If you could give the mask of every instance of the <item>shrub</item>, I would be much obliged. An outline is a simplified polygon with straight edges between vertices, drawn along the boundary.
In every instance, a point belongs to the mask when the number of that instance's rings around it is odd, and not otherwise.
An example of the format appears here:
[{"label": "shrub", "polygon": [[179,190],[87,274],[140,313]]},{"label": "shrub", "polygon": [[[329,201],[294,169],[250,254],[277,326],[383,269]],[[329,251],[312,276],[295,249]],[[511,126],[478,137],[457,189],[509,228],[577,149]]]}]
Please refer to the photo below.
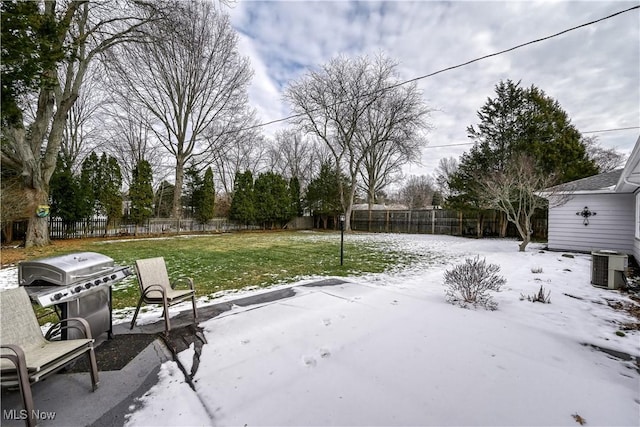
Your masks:
[{"label": "shrub", "polygon": [[521,294],[520,299],[521,300],[527,299],[528,301],[533,302],[550,303],[550,292],[549,290],[545,296],[545,294],[543,286],[541,286],[538,292],[538,293],[528,296]]},{"label": "shrub", "polygon": [[450,270],[446,271],[444,277],[444,284],[447,288],[445,291],[447,301],[465,308],[471,305],[476,306],[480,305],[486,309],[493,310],[497,309],[497,304],[491,297],[488,291],[499,291],[501,287],[506,283],[505,279],[497,274],[500,270],[500,266],[493,264],[487,264],[485,259],[481,259],[477,256],[472,259],[466,259],[465,263],[457,265]]}]

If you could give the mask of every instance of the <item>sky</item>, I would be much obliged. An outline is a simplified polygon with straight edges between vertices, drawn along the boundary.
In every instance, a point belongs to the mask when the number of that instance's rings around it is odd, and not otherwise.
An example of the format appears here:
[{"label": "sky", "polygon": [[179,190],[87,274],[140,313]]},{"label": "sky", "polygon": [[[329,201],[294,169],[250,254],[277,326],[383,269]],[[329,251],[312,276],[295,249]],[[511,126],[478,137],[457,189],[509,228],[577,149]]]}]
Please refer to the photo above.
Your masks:
[{"label": "sky", "polygon": [[[640,4],[626,1],[519,1],[497,2],[473,1],[254,1],[240,0],[229,9],[232,24],[239,34],[239,51],[250,58],[254,74],[249,96],[261,123],[286,118],[291,112],[282,95],[288,84],[339,55],[357,56],[383,53],[398,63],[397,71],[402,80],[408,80],[559,32]],[[529,46],[418,81],[418,86],[428,107],[433,110],[430,119],[433,128],[427,136],[429,143],[422,153],[421,164],[405,167],[405,175],[431,174],[442,157],[458,157],[470,147],[466,129],[478,123],[477,112],[488,98],[495,96],[495,85],[502,80],[520,81],[523,86],[535,85],[559,102],[577,128],[587,136],[597,136],[600,144],[629,155],[640,132],[640,10],[636,10]],[[279,123],[263,127],[265,135],[272,135],[288,123]],[[630,130],[594,133],[585,132],[634,127]]]},{"label": "sky", "polygon": [[[636,366],[594,349],[593,345],[637,355],[640,350],[638,331],[620,332],[621,324],[635,320],[608,305],[631,301],[622,293],[590,286],[590,255],[580,253],[569,258],[560,253],[544,251],[542,244],[532,244],[528,252],[517,252],[517,241],[426,235],[361,234],[348,237],[361,243],[415,254],[416,263],[406,270],[343,278],[347,282],[332,286],[304,287],[315,279],[290,284],[296,295],[268,303],[239,307],[200,323],[206,340],[196,368],[194,346],[178,354],[178,360],[186,372],[194,372],[192,390],[175,360],[162,364],[157,383],[128,408],[125,426],[230,425],[322,426],[326,425],[551,426],[604,425],[638,425],[640,377]],[[476,254],[499,266],[506,283],[493,297],[498,306],[496,311],[460,307],[446,302],[443,283],[444,271]],[[525,298],[536,293],[542,285],[551,303],[531,302]],[[335,235],[308,233],[306,239],[335,239]]]}]

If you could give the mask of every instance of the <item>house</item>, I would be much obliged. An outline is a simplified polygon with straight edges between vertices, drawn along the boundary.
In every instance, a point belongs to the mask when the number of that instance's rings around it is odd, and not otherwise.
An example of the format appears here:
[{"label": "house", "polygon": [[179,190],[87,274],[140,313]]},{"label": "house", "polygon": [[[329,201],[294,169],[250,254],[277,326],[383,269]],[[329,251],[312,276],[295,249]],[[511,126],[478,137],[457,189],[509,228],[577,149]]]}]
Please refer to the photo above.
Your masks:
[{"label": "house", "polygon": [[541,195],[549,200],[548,229],[548,249],[553,250],[565,250],[581,252],[589,252],[601,250],[611,250],[633,255],[636,261],[640,261],[640,136],[624,168],[563,184],[543,191]]}]

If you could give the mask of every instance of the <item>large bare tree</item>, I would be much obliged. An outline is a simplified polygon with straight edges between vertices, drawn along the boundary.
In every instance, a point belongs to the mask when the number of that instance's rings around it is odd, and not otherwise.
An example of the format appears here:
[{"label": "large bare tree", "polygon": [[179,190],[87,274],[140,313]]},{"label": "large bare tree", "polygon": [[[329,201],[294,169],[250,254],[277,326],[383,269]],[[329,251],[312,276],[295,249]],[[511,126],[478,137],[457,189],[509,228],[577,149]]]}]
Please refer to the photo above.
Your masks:
[{"label": "large bare tree", "polygon": [[[360,174],[362,181],[361,186],[365,192],[369,207],[376,202],[376,197],[390,184],[400,179],[402,175],[402,166],[419,161],[421,150],[427,143],[422,132],[428,129],[427,119],[429,112],[416,85],[413,83],[384,90],[367,111],[364,122],[358,133],[358,137],[362,140],[361,145],[367,148]],[[396,66],[389,62],[387,66]],[[397,82],[388,82],[394,86]]]},{"label": "large bare tree", "polygon": [[69,111],[64,128],[60,152],[66,163],[71,166],[74,172],[79,172],[82,160],[99,144],[99,136],[100,132],[98,118],[100,105],[102,101],[100,94],[99,83],[93,67],[90,67],[85,76],[84,82],[80,91],[77,99]]},{"label": "large bare tree", "polygon": [[[296,121],[302,130],[318,137],[329,149],[339,171],[347,176],[349,182],[338,181],[342,206],[345,213],[345,230],[350,231],[350,217],[359,178],[366,158],[383,144],[410,141],[417,136],[411,132],[417,127],[407,127],[408,132],[403,135],[396,127],[398,120],[388,120],[389,106],[387,100],[400,91],[395,73],[395,63],[381,55],[374,58],[364,56],[353,58],[341,56],[334,59],[316,71],[311,71],[289,86],[285,93],[285,98],[289,101],[296,116]],[[423,106],[417,102],[414,106],[423,111]],[[409,109],[411,116],[416,117],[416,111]],[[398,114],[406,114],[407,110],[400,110]],[[372,180],[379,182],[381,178]]]},{"label": "large bare tree", "polygon": [[119,161],[123,174],[123,180],[126,186],[130,186],[134,170],[141,160],[147,161],[152,170],[152,174],[158,183],[173,175],[172,164],[164,160],[160,145],[152,132],[151,119],[147,110],[140,110],[124,99],[118,97],[122,92],[112,91],[112,99],[103,106],[101,113],[104,125],[102,135],[102,142],[108,152]]},{"label": "large bare tree", "polygon": [[175,187],[171,216],[179,219],[182,210],[181,199],[185,165],[190,162],[197,162],[219,148],[219,138],[212,137],[212,133],[225,134],[229,126],[237,122],[237,115],[246,110],[247,98],[246,90],[252,74],[247,58],[240,56],[237,49],[238,39],[227,15],[217,10],[212,2],[175,2],[176,10],[169,23],[146,26],[149,37],[147,43],[128,46],[126,50],[112,52],[111,77],[121,83],[123,91],[131,95],[129,101],[138,108],[148,111],[154,120],[151,128],[154,135],[175,161]]},{"label": "large bare tree", "polygon": [[[19,97],[11,107],[14,114],[10,122],[3,122],[2,167],[15,171],[22,181],[22,189],[26,203],[25,216],[28,220],[28,224],[25,243],[27,247],[49,244],[48,219],[37,215],[37,206],[49,204],[49,183],[55,169],[56,161],[63,139],[66,120],[79,95],[88,67],[96,57],[118,44],[136,39],[141,25],[149,20],[158,19],[158,9],[154,3],[134,0],[128,2],[112,1],[45,1],[39,2],[38,13],[41,19],[48,21],[57,31],[40,44],[47,47],[40,52],[57,51],[64,53],[59,60],[43,62],[38,77],[40,83],[32,96]],[[32,118],[27,113],[34,110]]]}]

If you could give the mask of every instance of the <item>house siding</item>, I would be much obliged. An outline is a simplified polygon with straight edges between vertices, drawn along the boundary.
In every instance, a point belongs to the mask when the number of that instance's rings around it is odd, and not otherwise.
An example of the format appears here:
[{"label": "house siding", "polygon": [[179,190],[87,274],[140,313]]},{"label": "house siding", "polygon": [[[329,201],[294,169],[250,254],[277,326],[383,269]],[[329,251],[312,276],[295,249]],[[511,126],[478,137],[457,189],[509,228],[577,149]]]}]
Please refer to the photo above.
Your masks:
[{"label": "house siding", "polygon": [[640,263],[640,188],[635,193],[635,217],[634,234],[635,232],[634,241],[634,245],[633,254],[636,262]]},{"label": "house siding", "polygon": [[[549,214],[548,247],[552,250],[564,250],[584,252],[589,252],[602,249],[619,251],[630,254],[635,254],[636,258],[640,255],[640,241],[634,238],[635,234],[635,198],[633,194],[594,194],[576,195],[569,201],[563,205],[551,208]],[[589,225],[585,226],[583,223],[584,217],[575,214],[583,210],[585,206],[597,215],[589,217]]]}]

